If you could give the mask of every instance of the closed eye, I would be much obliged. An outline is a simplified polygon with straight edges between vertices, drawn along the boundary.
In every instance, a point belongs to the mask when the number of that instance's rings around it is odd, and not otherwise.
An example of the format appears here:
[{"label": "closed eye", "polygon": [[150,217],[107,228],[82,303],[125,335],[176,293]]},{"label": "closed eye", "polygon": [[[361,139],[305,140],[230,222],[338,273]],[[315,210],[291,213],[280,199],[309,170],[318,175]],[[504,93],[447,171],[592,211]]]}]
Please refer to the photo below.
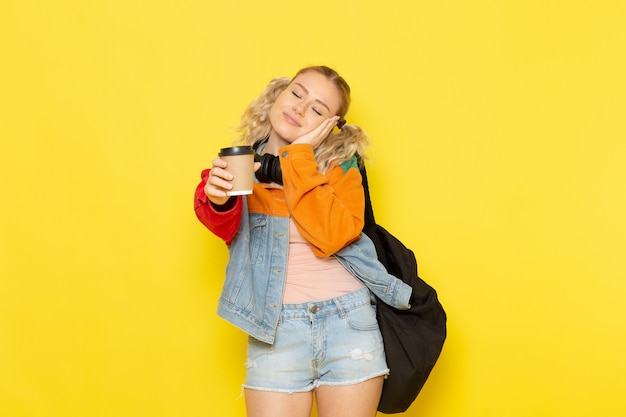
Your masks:
[{"label": "closed eye", "polygon": [[292,93],[296,98],[301,99],[302,97],[294,91],[292,91]]},{"label": "closed eye", "polygon": [[317,115],[321,116],[323,114],[315,108],[312,108],[312,109]]}]

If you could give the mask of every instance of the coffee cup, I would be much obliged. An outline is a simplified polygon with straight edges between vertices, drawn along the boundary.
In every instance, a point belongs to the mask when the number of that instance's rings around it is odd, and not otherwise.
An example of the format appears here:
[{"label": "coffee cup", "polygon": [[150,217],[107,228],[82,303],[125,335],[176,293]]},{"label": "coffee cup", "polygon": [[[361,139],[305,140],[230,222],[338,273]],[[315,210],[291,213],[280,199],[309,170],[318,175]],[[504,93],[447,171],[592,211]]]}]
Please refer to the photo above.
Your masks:
[{"label": "coffee cup", "polygon": [[227,162],[227,169],[233,176],[232,182],[233,188],[225,192],[229,196],[244,195],[252,193],[254,181],[254,150],[249,146],[234,146],[220,149],[218,156]]}]

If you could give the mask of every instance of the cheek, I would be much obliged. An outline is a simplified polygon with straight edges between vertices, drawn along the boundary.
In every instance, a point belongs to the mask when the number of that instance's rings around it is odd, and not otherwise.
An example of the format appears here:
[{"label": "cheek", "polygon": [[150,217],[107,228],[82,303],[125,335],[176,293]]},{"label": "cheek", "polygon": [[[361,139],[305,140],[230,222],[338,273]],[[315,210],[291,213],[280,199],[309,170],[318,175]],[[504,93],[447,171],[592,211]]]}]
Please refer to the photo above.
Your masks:
[{"label": "cheek", "polygon": [[273,106],[270,110],[269,115],[269,119],[271,124],[274,125],[279,122],[282,117],[282,112],[276,107],[278,106]]},{"label": "cheek", "polygon": [[325,118],[317,116],[310,116],[307,120],[307,122],[306,127],[307,131],[311,131],[320,126],[325,119]]}]

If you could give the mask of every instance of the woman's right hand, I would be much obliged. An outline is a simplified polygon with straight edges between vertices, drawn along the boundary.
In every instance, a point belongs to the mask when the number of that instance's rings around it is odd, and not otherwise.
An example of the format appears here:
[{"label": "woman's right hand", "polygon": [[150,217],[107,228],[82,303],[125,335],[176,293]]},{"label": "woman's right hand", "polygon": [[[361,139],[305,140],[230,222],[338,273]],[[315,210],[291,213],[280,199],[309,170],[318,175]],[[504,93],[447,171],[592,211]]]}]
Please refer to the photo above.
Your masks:
[{"label": "woman's right hand", "polygon": [[[223,205],[229,200],[230,196],[225,193],[233,188],[232,184],[233,176],[227,169],[227,163],[224,159],[216,158],[212,160],[212,165],[206,183],[204,187],[204,191],[210,201],[216,205]],[[256,172],[260,168],[261,164],[258,162],[254,162],[254,171]]]},{"label": "woman's right hand", "polygon": [[216,205],[222,205],[226,203],[230,197],[225,193],[232,188],[232,182],[233,176],[227,169],[227,163],[224,159],[216,158],[212,160],[212,165],[204,189],[204,191],[210,201]]}]

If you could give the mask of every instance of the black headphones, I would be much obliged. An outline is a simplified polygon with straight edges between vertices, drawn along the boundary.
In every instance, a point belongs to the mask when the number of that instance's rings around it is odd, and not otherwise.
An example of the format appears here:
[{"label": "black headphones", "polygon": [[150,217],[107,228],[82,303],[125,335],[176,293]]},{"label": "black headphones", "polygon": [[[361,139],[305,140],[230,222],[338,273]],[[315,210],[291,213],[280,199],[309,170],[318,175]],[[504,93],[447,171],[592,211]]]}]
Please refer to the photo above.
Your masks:
[{"label": "black headphones", "polygon": [[255,162],[260,162],[261,164],[260,168],[255,173],[257,180],[262,183],[275,183],[283,185],[282,172],[279,157],[275,155],[269,154],[260,155],[256,152],[260,145],[266,143],[269,138],[266,138],[257,142],[252,146],[255,152],[254,157]]}]

